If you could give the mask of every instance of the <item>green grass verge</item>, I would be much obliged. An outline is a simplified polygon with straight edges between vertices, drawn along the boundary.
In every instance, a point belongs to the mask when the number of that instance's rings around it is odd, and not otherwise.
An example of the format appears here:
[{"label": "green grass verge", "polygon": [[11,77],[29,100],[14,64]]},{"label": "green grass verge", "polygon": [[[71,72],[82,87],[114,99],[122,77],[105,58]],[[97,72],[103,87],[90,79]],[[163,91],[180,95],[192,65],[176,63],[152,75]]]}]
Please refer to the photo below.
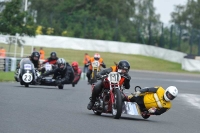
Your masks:
[{"label": "green grass verge", "polygon": [[[152,57],[143,56],[139,55],[133,55],[123,54],[113,53],[103,52],[99,52],[104,60],[104,64],[105,63],[107,67],[114,65],[114,62],[118,62],[120,60],[127,60],[129,61],[131,65],[131,69],[140,70],[160,71],[165,72],[187,73],[200,74],[199,72],[188,72],[184,70],[181,69],[181,64],[168,61]],[[87,53],[91,56],[93,56],[96,51],[86,51],[78,50],[66,49],[52,48],[48,48],[44,47],[43,49],[45,50],[45,56],[47,59],[52,51],[58,52],[57,53],[58,57],[66,58],[64,59],[70,63],[73,61],[77,61],[81,67],[82,65],[83,67],[83,58],[85,53]],[[9,81],[9,80],[13,81],[14,79],[14,72],[0,72],[0,81]],[[31,52],[31,47],[29,46],[25,46],[24,49],[24,53],[26,54],[30,54]],[[0,44],[0,46],[3,46],[8,52],[8,45],[2,44]],[[11,51],[14,51],[14,44],[11,48]],[[18,46],[17,51],[20,52],[20,48]],[[39,50],[39,47],[36,47],[37,50]]]},{"label": "green grass verge", "polygon": [[5,81],[3,82],[10,81],[15,81],[14,78],[14,72],[6,72],[0,71],[0,82],[1,82]]}]

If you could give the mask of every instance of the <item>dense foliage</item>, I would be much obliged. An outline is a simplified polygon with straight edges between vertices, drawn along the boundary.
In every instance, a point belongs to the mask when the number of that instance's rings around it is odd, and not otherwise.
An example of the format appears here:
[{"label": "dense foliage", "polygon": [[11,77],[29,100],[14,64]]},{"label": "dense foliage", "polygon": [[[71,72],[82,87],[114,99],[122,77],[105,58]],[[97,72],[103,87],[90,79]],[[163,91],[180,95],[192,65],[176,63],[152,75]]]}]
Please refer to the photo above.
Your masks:
[{"label": "dense foliage", "polygon": [[[142,38],[140,37],[138,33],[143,31],[138,28],[142,27],[145,36],[150,34],[144,29],[148,29],[149,25],[155,25],[155,23],[159,22],[159,15],[155,15],[155,9],[153,6],[153,0],[91,0],[39,0],[31,0],[32,4],[31,5],[31,10],[37,10],[37,24],[41,25],[46,32],[48,28],[53,28],[53,32],[52,35],[60,35],[65,36],[85,38],[96,39],[109,40],[129,42],[135,42],[139,41],[142,42]],[[41,33],[46,34],[45,32]]]},{"label": "dense foliage", "polygon": [[6,34],[15,35],[17,33],[21,35],[24,35],[35,36],[35,26],[32,16],[28,15],[27,12],[21,10],[22,0],[12,0],[11,2],[7,2],[5,5],[5,9],[0,13],[0,33],[2,34]]},{"label": "dense foliage", "polygon": [[[12,2],[8,2],[5,7],[7,7],[0,14],[0,32],[4,34],[9,34],[13,35],[17,33],[21,35],[26,34],[31,36],[37,34],[49,35],[64,36],[82,38],[106,40],[128,42],[152,45],[182,51],[188,53],[193,53],[197,54],[197,50],[200,40],[199,30],[200,26],[200,20],[198,16],[200,13],[200,8],[198,8],[200,4],[200,0],[188,0],[187,5],[177,5],[172,13],[171,25],[164,25],[160,20],[160,15],[155,13],[155,9],[153,5],[153,0],[80,0],[29,0],[29,5],[27,13],[24,11],[23,0],[12,0]],[[35,23],[32,21],[34,17]],[[26,17],[26,23],[24,20]]]}]

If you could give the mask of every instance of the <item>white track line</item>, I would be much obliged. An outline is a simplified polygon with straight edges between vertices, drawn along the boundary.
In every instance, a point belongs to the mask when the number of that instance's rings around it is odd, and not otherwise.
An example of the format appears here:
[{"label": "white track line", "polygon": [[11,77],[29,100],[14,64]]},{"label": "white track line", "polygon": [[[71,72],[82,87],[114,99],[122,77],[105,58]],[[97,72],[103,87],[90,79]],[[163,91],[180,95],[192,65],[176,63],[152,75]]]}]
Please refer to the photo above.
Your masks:
[{"label": "white track line", "polygon": [[160,81],[164,81],[175,82],[188,83],[199,83],[200,85],[200,81],[198,80],[186,80],[172,79],[164,79],[150,78],[144,78],[132,77],[132,79],[146,80],[151,80]]},{"label": "white track line", "polygon": [[199,110],[200,108],[200,95],[190,94],[179,94],[178,97],[180,97],[184,99],[185,101],[198,108]]}]

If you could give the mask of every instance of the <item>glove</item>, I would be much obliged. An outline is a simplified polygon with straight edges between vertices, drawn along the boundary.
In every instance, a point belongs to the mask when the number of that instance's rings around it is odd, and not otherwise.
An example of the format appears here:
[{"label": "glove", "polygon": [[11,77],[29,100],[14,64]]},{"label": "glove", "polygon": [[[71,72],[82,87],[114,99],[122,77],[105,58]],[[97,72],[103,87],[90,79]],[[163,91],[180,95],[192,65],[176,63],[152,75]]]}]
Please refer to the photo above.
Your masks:
[{"label": "glove", "polygon": [[130,81],[131,80],[131,76],[127,73],[126,73],[122,75],[123,77]]},{"label": "glove", "polygon": [[55,83],[57,85],[61,85],[62,84],[61,80],[56,80]]},{"label": "glove", "polygon": [[142,93],[140,91],[136,91],[133,95],[136,97],[140,95]]},{"label": "glove", "polygon": [[129,95],[128,97],[129,101],[133,96],[134,95]]},{"label": "glove", "polygon": [[149,109],[148,112],[153,114],[154,112],[155,114],[156,109],[157,108],[153,107]]}]

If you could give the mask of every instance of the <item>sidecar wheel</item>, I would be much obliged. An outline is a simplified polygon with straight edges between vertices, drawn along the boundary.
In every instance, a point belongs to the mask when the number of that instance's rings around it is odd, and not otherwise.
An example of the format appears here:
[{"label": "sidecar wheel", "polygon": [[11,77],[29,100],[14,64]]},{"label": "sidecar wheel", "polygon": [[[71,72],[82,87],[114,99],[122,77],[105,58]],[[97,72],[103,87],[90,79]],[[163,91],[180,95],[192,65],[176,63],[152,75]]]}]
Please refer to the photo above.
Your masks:
[{"label": "sidecar wheel", "polygon": [[121,117],[122,109],[122,98],[121,93],[119,89],[115,89],[114,92],[114,104],[112,106],[112,114],[114,118],[115,119],[119,119]]},{"label": "sidecar wheel", "polygon": [[141,116],[145,119],[147,119],[151,116],[150,115],[146,115],[142,114]]},{"label": "sidecar wheel", "polygon": [[93,110],[93,111],[95,115],[101,115],[103,113],[95,110]]},{"label": "sidecar wheel", "polygon": [[58,87],[59,89],[63,89],[64,86],[63,85],[59,85]]}]

